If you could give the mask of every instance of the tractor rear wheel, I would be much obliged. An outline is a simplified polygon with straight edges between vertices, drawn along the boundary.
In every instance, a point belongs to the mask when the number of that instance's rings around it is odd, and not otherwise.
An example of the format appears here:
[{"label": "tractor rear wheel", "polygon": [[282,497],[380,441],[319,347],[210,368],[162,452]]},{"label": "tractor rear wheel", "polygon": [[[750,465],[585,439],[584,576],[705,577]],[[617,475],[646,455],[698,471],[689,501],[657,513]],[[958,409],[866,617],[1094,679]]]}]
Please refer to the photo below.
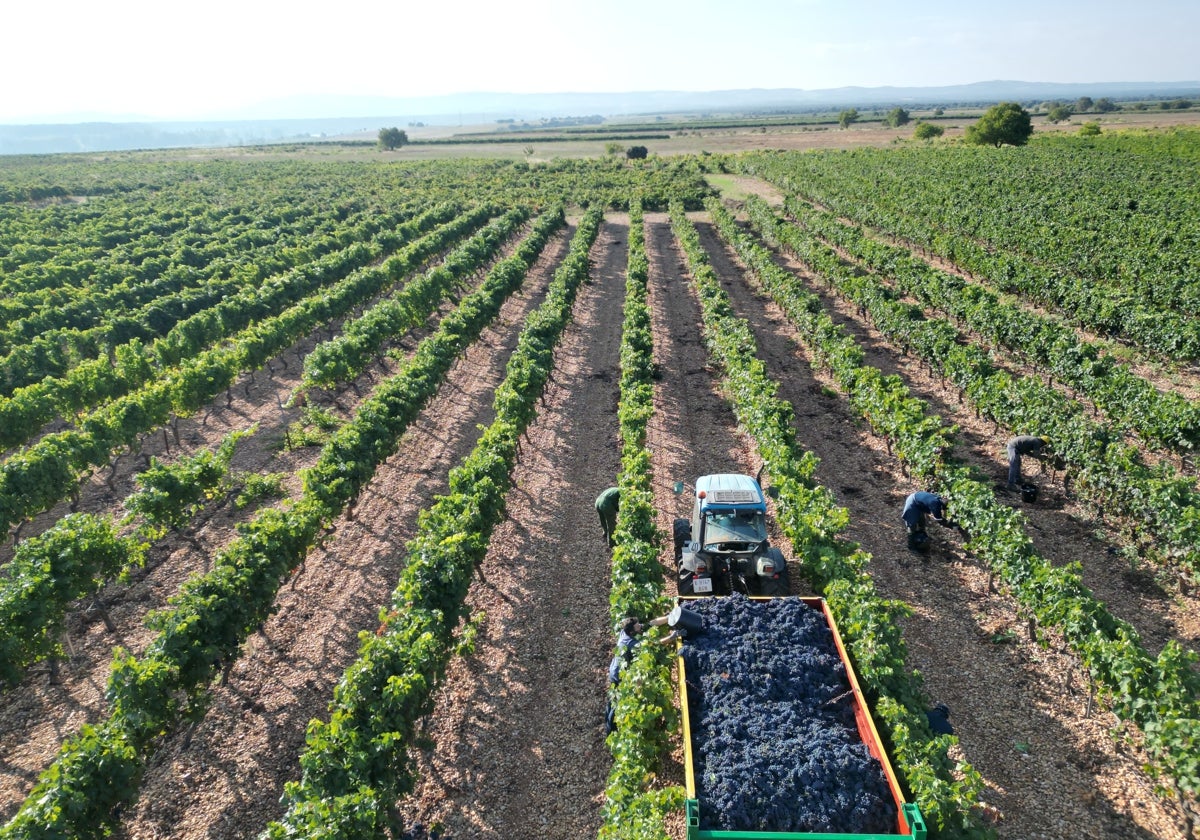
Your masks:
[{"label": "tractor rear wheel", "polygon": [[675,562],[677,566],[681,560],[683,547],[691,540],[691,525],[688,519],[679,518],[674,520],[672,529],[673,533],[674,555]]}]

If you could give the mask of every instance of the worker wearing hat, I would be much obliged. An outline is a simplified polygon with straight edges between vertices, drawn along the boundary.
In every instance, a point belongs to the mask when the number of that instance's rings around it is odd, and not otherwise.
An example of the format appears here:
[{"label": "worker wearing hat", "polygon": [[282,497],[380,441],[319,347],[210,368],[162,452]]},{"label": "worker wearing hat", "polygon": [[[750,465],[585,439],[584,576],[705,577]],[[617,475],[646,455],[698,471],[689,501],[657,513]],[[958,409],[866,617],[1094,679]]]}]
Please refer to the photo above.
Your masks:
[{"label": "worker wearing hat", "polygon": [[[672,613],[649,620],[644,623],[636,617],[626,617],[620,622],[617,643],[617,649],[610,663],[608,671],[609,693],[605,716],[605,734],[611,733],[615,728],[615,707],[612,689],[619,683],[622,671],[632,662],[641,634],[647,627],[668,624],[671,620]],[[660,641],[666,643],[680,637],[681,631],[674,630]]]}]

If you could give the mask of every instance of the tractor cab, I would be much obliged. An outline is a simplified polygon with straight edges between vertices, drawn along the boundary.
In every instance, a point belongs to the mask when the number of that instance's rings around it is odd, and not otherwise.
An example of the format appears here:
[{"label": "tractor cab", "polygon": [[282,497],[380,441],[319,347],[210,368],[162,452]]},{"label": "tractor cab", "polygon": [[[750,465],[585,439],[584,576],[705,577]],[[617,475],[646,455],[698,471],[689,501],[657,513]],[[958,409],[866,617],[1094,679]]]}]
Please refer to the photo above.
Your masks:
[{"label": "tractor cab", "polygon": [[733,590],[758,595],[787,594],[786,564],[780,550],[769,548],[766,517],[767,508],[763,492],[757,481],[749,476],[738,474],[712,474],[697,479],[691,520],[677,519],[673,528],[680,594],[727,594]]}]

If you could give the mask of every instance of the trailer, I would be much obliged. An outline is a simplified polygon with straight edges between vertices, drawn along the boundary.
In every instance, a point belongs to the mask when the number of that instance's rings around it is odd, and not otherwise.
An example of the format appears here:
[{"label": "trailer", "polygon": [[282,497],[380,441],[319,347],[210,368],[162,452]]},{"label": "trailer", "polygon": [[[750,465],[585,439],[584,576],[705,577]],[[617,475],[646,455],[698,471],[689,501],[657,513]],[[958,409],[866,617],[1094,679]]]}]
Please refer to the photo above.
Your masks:
[{"label": "trailer", "polygon": [[924,840],[928,832],[917,805],[906,801],[880,739],[826,600],[809,597],[749,597],[735,593],[727,598],[679,597],[671,624],[686,631],[678,649],[678,676],[683,726],[688,840],[886,840],[900,836]]}]

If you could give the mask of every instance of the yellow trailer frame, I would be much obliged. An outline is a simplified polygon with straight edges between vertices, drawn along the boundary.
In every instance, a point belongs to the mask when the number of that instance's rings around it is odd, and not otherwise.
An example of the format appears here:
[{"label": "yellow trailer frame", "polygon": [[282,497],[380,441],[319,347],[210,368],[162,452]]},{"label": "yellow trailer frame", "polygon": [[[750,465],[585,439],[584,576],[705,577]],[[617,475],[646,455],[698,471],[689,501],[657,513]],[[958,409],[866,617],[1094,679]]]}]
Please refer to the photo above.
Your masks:
[{"label": "yellow trailer frame", "polygon": [[[880,763],[897,808],[896,832],[884,834],[812,833],[756,831],[713,831],[700,829],[700,803],[697,797],[685,664],[681,654],[677,656],[678,675],[684,742],[687,833],[688,840],[893,840],[898,836],[910,837],[914,840],[926,840],[927,828],[917,805],[906,801],[870,713],[849,656],[825,599],[816,597],[798,597],[804,604],[821,612],[830,629],[836,648],[844,666],[853,697],[855,718],[859,734],[869,751]],[[679,603],[702,600],[704,597],[680,596]],[[781,598],[756,597],[752,600],[773,601]]]}]

